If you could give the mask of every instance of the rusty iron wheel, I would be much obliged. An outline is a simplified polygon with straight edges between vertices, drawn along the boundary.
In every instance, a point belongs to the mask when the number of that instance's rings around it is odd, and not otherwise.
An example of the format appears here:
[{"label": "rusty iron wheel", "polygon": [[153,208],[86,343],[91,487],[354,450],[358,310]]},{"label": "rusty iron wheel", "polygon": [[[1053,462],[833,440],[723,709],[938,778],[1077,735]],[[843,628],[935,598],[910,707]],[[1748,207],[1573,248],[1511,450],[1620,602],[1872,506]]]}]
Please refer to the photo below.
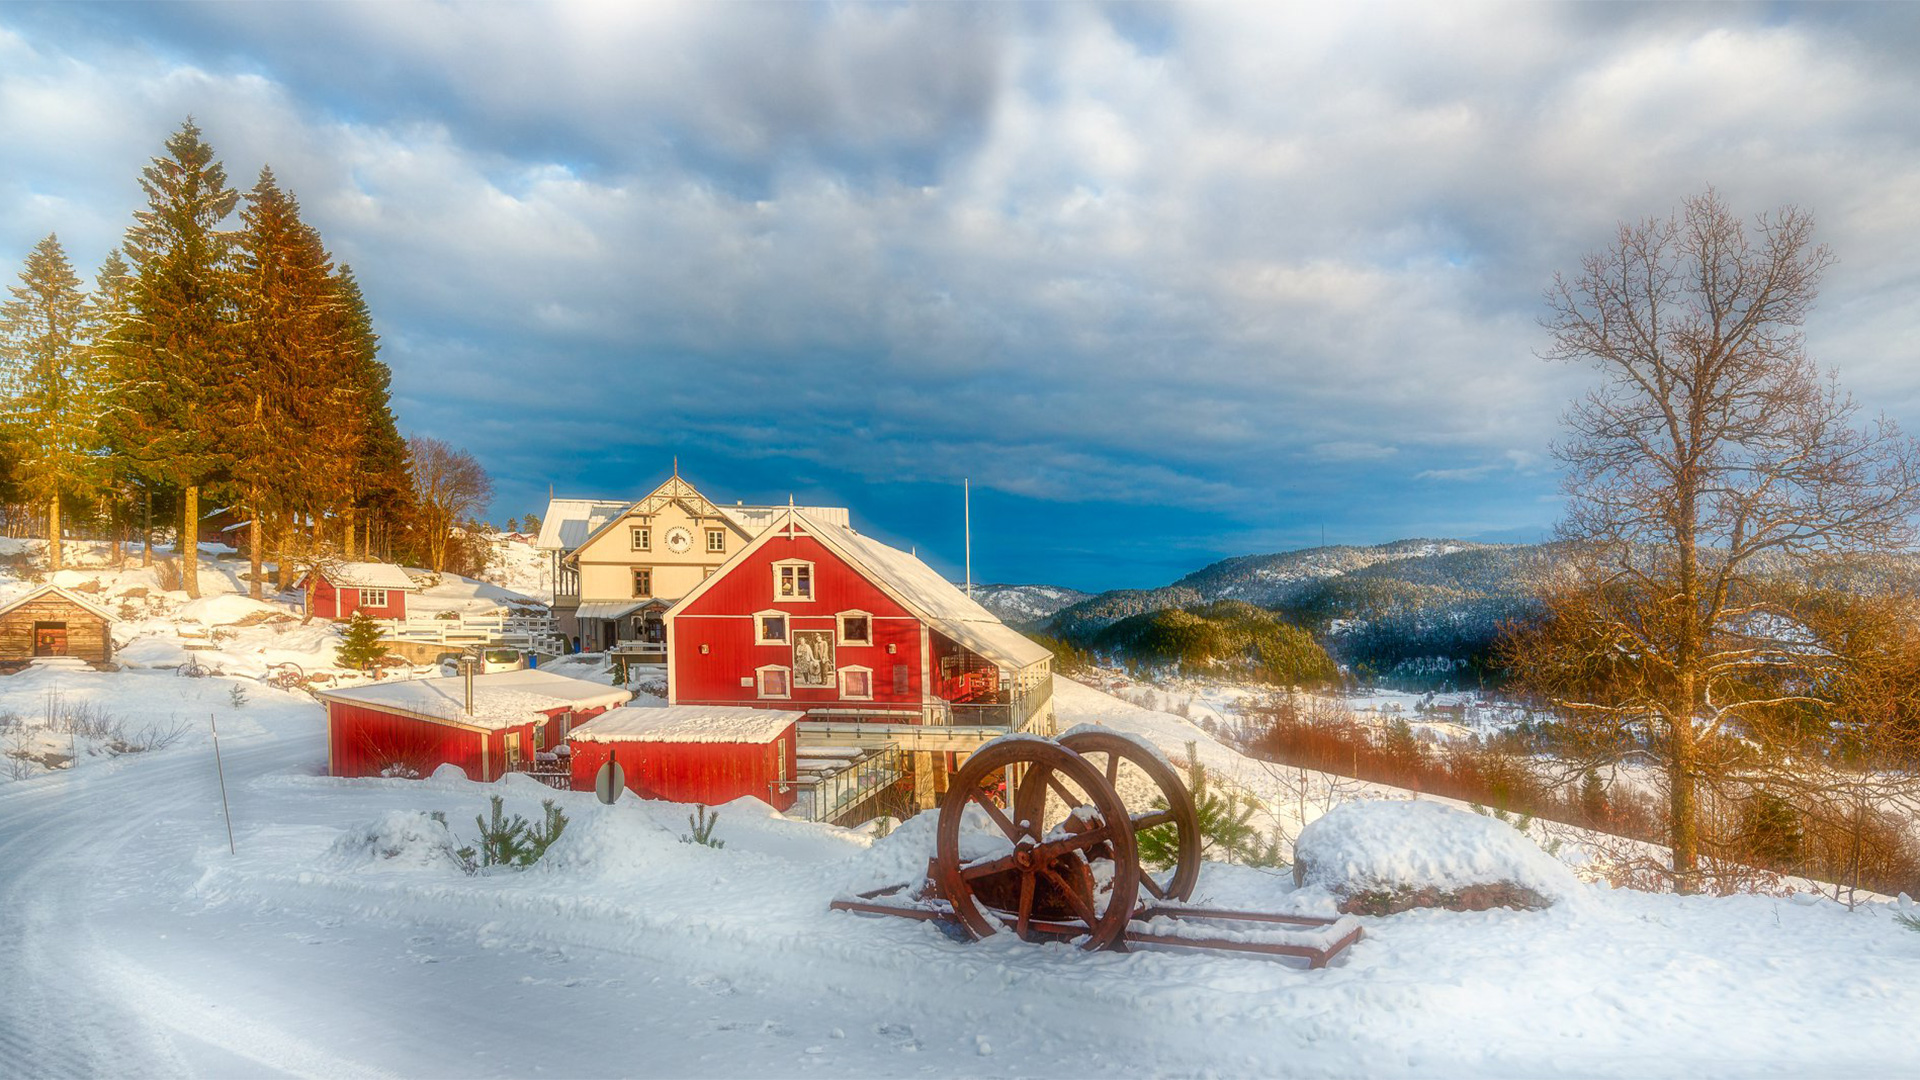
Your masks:
[{"label": "rusty iron wheel", "polygon": [[1160,790],[1167,807],[1128,807],[1136,836],[1149,829],[1171,824],[1177,831],[1176,859],[1172,867],[1156,875],[1143,865],[1140,869],[1141,885],[1154,900],[1185,902],[1192,896],[1200,871],[1202,843],[1196,809],[1186,783],[1161,756],[1118,733],[1093,730],[1078,730],[1061,737],[1058,743],[1103,768],[1106,784],[1115,789],[1121,761],[1129,762],[1146,774]]},{"label": "rusty iron wheel", "polygon": [[[1051,742],[1026,736],[1011,736],[991,741],[972,753],[954,778],[939,812],[933,883],[967,931],[978,940],[1007,925],[1027,941],[1057,935],[1038,923],[1034,910],[1042,890],[1074,911],[1075,921],[1087,929],[1080,946],[1091,951],[1117,943],[1136,909],[1141,881],[1134,832],[1130,827],[1109,828],[1109,823],[1130,821],[1123,802],[1099,770],[1076,753]],[[1048,837],[1037,809],[1011,816],[982,787],[1011,765],[1023,773],[1010,801],[1015,808],[1044,807],[1049,791],[1059,796],[1069,808],[1088,808],[1077,819],[1082,829]],[[1007,855],[965,863],[960,856],[960,830],[968,805],[979,806],[1014,847]],[[1006,881],[1009,875],[1016,881],[1017,897],[1008,907],[988,905],[979,894],[990,883]],[[1110,858],[1112,869],[1103,910],[1086,886],[1093,881],[1091,863]]]}]

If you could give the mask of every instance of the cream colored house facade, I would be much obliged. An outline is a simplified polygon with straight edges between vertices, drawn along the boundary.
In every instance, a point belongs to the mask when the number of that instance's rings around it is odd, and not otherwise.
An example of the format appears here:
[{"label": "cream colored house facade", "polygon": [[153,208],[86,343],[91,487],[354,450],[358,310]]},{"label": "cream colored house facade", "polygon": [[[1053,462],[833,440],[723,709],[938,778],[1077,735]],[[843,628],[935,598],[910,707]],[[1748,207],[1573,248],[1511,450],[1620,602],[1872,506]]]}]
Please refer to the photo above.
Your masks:
[{"label": "cream colored house facade", "polygon": [[[551,500],[537,545],[551,553],[555,616],[561,630],[585,651],[618,651],[638,659],[665,658],[665,633],[661,615],[767,527],[787,507],[720,505],[711,501],[676,474],[640,501],[626,505],[600,500]],[[846,508],[810,507],[806,511],[846,527],[850,522]]]}]

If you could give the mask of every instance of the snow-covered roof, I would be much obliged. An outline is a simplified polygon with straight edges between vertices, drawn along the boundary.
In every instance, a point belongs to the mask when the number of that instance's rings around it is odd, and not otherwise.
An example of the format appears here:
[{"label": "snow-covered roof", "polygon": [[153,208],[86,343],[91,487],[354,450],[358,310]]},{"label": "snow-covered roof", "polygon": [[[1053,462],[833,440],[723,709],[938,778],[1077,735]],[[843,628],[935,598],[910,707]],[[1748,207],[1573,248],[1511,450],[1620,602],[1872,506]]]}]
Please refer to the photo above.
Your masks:
[{"label": "snow-covered roof", "polygon": [[393,564],[369,562],[347,562],[324,568],[321,573],[327,580],[336,586],[398,590],[416,590],[420,587],[409,577],[403,569]]},{"label": "snow-covered roof", "polygon": [[651,605],[666,606],[667,602],[656,598],[606,602],[585,602],[580,604],[575,612],[576,618],[613,619],[622,618]]},{"label": "snow-covered roof", "polygon": [[585,499],[554,499],[549,502],[535,546],[542,550],[570,551],[580,546],[586,539],[609,521],[625,512],[631,502]]},{"label": "snow-covered roof", "polygon": [[676,705],[664,707],[624,707],[611,710],[572,729],[568,740],[592,742],[739,743],[764,744],[776,740],[797,722],[798,714],[776,710],[733,706]]},{"label": "snow-covered roof", "polygon": [[323,691],[318,695],[322,700],[369,706],[430,720],[478,728],[496,729],[538,720],[554,710],[621,706],[632,697],[625,689],[535,669],[474,675],[472,711],[466,709],[464,676],[385,681],[357,687]]},{"label": "snow-covered roof", "polygon": [[1050,651],[1009,627],[917,557],[846,528],[819,521],[801,511],[797,513],[809,530],[895,591],[932,626],[975,653],[1015,671],[1051,658]]},{"label": "snow-covered roof", "polygon": [[53,595],[72,603],[108,621],[119,621],[114,614],[68,590],[48,583],[4,604],[0,604],[0,616],[29,602],[49,595]]},{"label": "snow-covered roof", "polygon": [[[737,504],[733,506],[718,506],[719,510],[750,536],[758,536],[790,507],[784,506],[749,506]],[[802,506],[792,508],[802,511],[814,520],[836,525],[842,528],[850,528],[850,512],[846,507]]]},{"label": "snow-covered roof", "polygon": [[[915,556],[843,527],[813,517],[802,508],[782,508],[783,514],[790,510],[796,523],[881,587],[888,590],[932,627],[995,665],[1017,672],[1050,659],[1050,651],[1011,628]],[[723,575],[718,572],[704,580],[679,601],[676,610],[700,596]],[[730,564],[745,558],[750,547],[736,554]]]}]

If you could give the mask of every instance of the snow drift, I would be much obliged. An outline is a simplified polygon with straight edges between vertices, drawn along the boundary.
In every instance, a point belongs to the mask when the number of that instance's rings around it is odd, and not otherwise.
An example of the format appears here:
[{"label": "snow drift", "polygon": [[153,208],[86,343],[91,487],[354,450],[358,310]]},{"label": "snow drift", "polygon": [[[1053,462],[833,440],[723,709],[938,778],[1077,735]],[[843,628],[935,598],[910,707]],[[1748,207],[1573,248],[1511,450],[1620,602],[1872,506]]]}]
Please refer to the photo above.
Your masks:
[{"label": "snow drift", "polygon": [[1298,886],[1319,886],[1342,900],[1341,910],[1380,914],[1412,907],[1484,908],[1491,906],[1543,907],[1574,894],[1578,883],[1571,871],[1507,822],[1425,801],[1354,801],[1338,806],[1306,826],[1296,840],[1294,874]]}]

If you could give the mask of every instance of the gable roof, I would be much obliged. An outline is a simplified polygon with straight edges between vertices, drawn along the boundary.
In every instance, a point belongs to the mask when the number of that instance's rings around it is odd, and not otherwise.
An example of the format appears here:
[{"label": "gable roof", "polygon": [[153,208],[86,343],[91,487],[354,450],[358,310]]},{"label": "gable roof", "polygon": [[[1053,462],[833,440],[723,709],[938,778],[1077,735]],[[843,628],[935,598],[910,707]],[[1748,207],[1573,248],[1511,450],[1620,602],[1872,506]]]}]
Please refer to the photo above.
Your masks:
[{"label": "gable roof", "polygon": [[580,546],[609,520],[623,514],[630,504],[624,501],[581,499],[551,499],[534,547],[543,550],[570,551]]},{"label": "gable roof", "polygon": [[336,586],[385,589],[403,591],[418,591],[420,586],[398,566],[386,563],[360,562],[346,562],[323,568],[320,572],[325,579]]},{"label": "gable roof", "polygon": [[[654,514],[674,502],[681,502],[697,517],[722,519],[730,523],[749,539],[755,538],[790,507],[736,505],[731,507],[720,506],[710,501],[676,473],[647,496],[598,519],[581,539],[563,550],[570,553],[583,548],[629,516]],[[848,527],[851,513],[844,507],[804,507],[817,519]],[[546,536],[546,527],[543,521],[542,537]]]},{"label": "gable roof", "polygon": [[782,516],[763,530],[760,536],[687,594],[669,612],[670,617],[691,603],[785,527],[789,514],[793,522],[931,626],[977,654],[1016,672],[1051,658],[1052,652],[1011,628],[914,555],[892,547],[847,528],[817,520],[799,508],[782,508]]},{"label": "gable roof", "polygon": [[51,594],[71,603],[109,622],[120,621],[114,614],[65,589],[48,583],[0,606],[1,616],[29,602]]}]

